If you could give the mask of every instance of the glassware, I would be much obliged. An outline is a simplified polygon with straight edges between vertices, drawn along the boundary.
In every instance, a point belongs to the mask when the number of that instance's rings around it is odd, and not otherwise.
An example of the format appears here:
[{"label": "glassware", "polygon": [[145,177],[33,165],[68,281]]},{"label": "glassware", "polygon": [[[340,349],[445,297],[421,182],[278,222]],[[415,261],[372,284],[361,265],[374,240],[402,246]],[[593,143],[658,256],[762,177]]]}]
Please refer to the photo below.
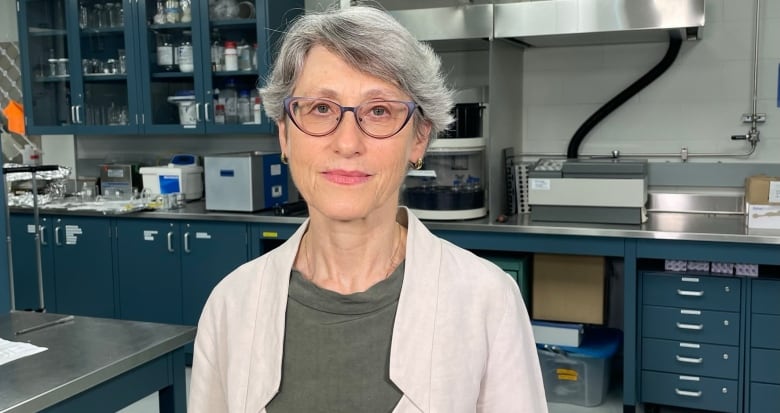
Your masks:
[{"label": "glassware", "polygon": [[126,74],[127,72],[127,65],[126,54],[124,49],[119,49],[118,52],[118,73],[122,74]]},{"label": "glassware", "polygon": [[106,62],[106,66],[104,72],[108,74],[117,74],[119,71],[118,63],[116,59],[107,59]]},{"label": "glassware", "polygon": [[166,0],[165,9],[165,23],[173,24],[181,22],[181,9],[179,0]]},{"label": "glassware", "polygon": [[253,119],[252,110],[252,106],[249,97],[249,92],[245,90],[242,90],[237,101],[238,119],[239,124],[244,124],[251,123]]},{"label": "glassware", "polygon": [[211,56],[212,72],[220,71],[224,70],[224,54],[225,50],[220,38],[220,34],[218,30],[214,29],[211,36],[213,42],[211,48]]},{"label": "glassware", "polygon": [[109,17],[110,27],[123,27],[123,10],[121,1],[116,3],[114,3],[110,9]]},{"label": "glassware", "polygon": [[158,0],[156,8],[157,10],[156,14],[153,17],[153,23],[156,24],[164,24],[166,20],[165,8],[165,4],[163,0]]},{"label": "glassware", "polygon": [[58,59],[57,60],[57,76],[67,76],[68,74],[68,59],[66,58],[60,58]]},{"label": "glassware", "polygon": [[252,71],[251,54],[250,46],[243,41],[237,46],[237,60],[238,70],[245,71]]},{"label": "glassware", "polygon": [[192,17],[191,0],[180,0],[181,14],[181,23],[189,23],[192,21]]},{"label": "glassware", "polygon": [[93,7],[93,11],[95,18],[95,23],[92,27],[99,28],[104,28],[108,26],[107,16],[105,12],[104,6],[100,4],[95,4]]},{"label": "glassware", "polygon": [[57,65],[58,59],[56,58],[54,49],[50,49],[49,54],[48,62],[49,66],[49,70],[47,74],[45,75],[52,76],[56,76],[57,74]]},{"label": "glassware", "polygon": [[89,27],[89,19],[90,21],[89,11],[86,5],[82,3],[82,4],[79,5],[79,25],[81,29],[85,29]]}]

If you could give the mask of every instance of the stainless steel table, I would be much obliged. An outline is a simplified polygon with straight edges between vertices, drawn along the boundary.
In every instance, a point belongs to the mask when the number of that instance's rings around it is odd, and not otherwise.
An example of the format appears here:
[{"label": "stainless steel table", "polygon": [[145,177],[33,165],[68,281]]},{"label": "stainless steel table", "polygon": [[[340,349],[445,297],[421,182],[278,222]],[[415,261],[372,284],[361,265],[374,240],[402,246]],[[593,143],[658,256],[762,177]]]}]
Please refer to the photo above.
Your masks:
[{"label": "stainless steel table", "polygon": [[195,327],[77,316],[71,321],[19,335],[15,332],[61,318],[65,315],[46,313],[14,312],[0,315],[0,337],[7,340],[29,342],[37,346],[48,347],[46,351],[0,366],[0,412],[84,412],[91,411],[114,412],[154,392],[159,392],[160,412],[186,413],[186,390],[184,346],[195,338]]}]

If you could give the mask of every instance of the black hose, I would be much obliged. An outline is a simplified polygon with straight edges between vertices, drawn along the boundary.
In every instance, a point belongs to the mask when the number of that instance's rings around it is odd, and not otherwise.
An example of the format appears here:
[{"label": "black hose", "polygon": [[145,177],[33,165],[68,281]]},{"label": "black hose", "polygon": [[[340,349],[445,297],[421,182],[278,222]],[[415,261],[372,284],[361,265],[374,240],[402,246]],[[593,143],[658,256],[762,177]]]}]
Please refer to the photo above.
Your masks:
[{"label": "black hose", "polygon": [[603,105],[584,122],[573,135],[569,143],[567,151],[567,159],[573,159],[578,158],[579,149],[587,134],[600,122],[616,109],[659,77],[670,67],[677,57],[681,46],[682,40],[680,36],[675,32],[670,33],[669,46],[665,55],[657,64],[644,75]]}]

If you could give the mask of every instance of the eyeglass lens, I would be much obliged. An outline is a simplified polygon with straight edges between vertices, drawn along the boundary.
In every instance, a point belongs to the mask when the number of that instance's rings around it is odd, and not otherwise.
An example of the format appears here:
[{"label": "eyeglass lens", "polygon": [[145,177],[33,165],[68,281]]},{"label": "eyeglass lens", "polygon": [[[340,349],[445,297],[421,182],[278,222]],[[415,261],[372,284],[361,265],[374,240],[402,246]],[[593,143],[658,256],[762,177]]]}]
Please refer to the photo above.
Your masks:
[{"label": "eyeglass lens", "polygon": [[288,105],[288,112],[296,126],[307,134],[315,136],[323,136],[329,134],[338,127],[344,112],[353,111],[356,117],[359,128],[367,134],[376,138],[385,138],[396,134],[404,127],[409,118],[410,107],[406,102],[394,101],[374,101],[366,102],[354,108],[344,108],[335,102],[326,99],[310,98],[292,98]]}]

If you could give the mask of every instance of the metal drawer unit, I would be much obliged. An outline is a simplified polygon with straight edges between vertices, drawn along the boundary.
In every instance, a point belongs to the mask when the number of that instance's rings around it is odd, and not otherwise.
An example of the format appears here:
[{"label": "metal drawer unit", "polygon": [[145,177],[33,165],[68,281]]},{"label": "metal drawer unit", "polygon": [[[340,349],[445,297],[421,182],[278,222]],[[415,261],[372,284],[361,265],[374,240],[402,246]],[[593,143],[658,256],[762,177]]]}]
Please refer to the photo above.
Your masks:
[{"label": "metal drawer unit", "polygon": [[742,373],[741,350],[742,334],[742,278],[654,272],[641,273],[641,373],[640,398],[642,402],[724,412],[741,412]]},{"label": "metal drawer unit", "polygon": [[749,373],[749,404],[751,412],[775,411],[780,403],[780,342],[780,280],[766,279],[753,279],[751,283],[751,293]]}]

